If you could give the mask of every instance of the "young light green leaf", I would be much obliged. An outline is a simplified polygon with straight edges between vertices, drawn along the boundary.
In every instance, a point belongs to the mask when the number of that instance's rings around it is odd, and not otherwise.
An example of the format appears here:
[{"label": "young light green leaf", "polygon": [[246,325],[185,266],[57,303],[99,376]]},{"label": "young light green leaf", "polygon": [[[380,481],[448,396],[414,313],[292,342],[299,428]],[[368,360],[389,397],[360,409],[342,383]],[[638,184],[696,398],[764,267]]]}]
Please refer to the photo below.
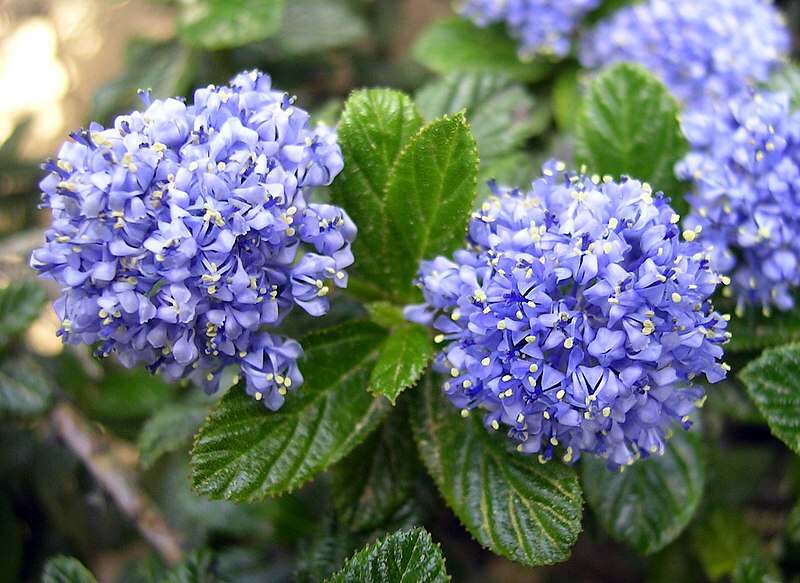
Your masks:
[{"label": "young light green leaf", "polygon": [[170,405],[158,411],[143,425],[138,438],[138,447],[140,455],[140,463],[145,468],[152,466],[162,455],[175,451],[188,442],[209,413],[209,406],[205,404],[198,404],[189,403]]},{"label": "young light green leaf", "polygon": [[505,440],[486,431],[477,412],[467,419],[462,419],[440,392],[437,380],[430,375],[421,383],[417,405],[413,410],[412,425],[421,457],[444,499],[462,523],[481,545],[506,558],[531,566],[551,564],[567,559],[581,529],[582,501],[581,489],[574,469],[557,462],[542,465],[534,458],[509,452]]},{"label": "young light green leaf", "polygon": [[0,345],[5,345],[11,337],[21,333],[28,327],[31,322],[41,314],[46,298],[46,294],[42,286],[34,282],[23,281],[10,284],[0,290]]},{"label": "young light green leaf", "polygon": [[393,90],[374,89],[354,92],[346,104],[338,129],[338,136],[346,162],[344,170],[333,184],[331,192],[334,203],[345,208],[359,227],[359,233],[352,247],[357,260],[355,270],[364,285],[375,285],[377,297],[394,299],[388,275],[390,269],[388,224],[391,219],[386,208],[386,187],[391,172],[402,150],[423,125],[423,120],[410,98],[404,94]]},{"label": "young light green leaf", "polygon": [[476,144],[462,113],[438,119],[421,130],[405,148],[398,159],[387,187],[386,210],[391,219],[388,225],[391,244],[389,250],[391,267],[390,278],[391,286],[406,299],[414,299],[419,292],[412,284],[422,259],[434,259],[437,255],[449,255],[464,244],[467,222],[475,200],[478,160]]},{"label": "young light green leaf", "polygon": [[690,522],[698,506],[702,493],[705,475],[703,450],[696,435],[677,429],[675,435],[668,442],[664,456],[640,460],[620,473],[610,471],[602,459],[588,456],[582,459],[582,483],[590,506],[601,523],[614,538],[628,544],[642,554],[651,554],[661,549],[677,538]]},{"label": "young light green leaf", "polygon": [[560,129],[567,131],[573,131],[577,123],[577,113],[581,111],[582,96],[581,71],[580,67],[574,66],[563,70],[556,78],[553,84],[552,97],[552,106],[554,117]]},{"label": "young light green leaf", "polygon": [[416,528],[411,530],[396,532],[360,550],[346,562],[345,567],[330,579],[330,583],[382,583],[386,582],[443,583],[450,581],[441,550],[424,529]]},{"label": "young light green leaf", "polygon": [[747,387],[749,395],[765,418],[773,434],[782,441],[796,453],[800,454],[800,343],[782,347],[768,349],[757,359],[751,362],[742,372],[740,376]]},{"label": "young light green leaf", "polygon": [[266,39],[280,29],[284,8],[284,0],[187,0],[182,2],[178,28],[178,34],[187,44],[213,50],[236,47]]},{"label": "young light green leaf", "polygon": [[364,38],[368,33],[366,21],[343,0],[293,0],[286,4],[283,22],[274,40],[285,55],[294,56],[323,52],[352,44]]},{"label": "young light green leaf", "polygon": [[27,356],[23,356],[12,361],[6,361],[0,364],[0,412],[10,413],[14,415],[27,416],[43,413],[48,407],[52,398],[52,388],[44,370],[33,360]]},{"label": "young light green leaf", "polygon": [[726,347],[726,351],[735,352],[750,352],[759,351],[769,347],[779,346],[800,341],[800,307],[791,311],[765,316],[752,310],[740,317],[736,316],[731,319],[727,330],[732,334],[731,340]]},{"label": "young light green leaf", "polygon": [[389,416],[378,431],[370,437],[347,457],[334,467],[332,474],[332,485],[333,497],[339,519],[353,532],[367,532],[385,525],[409,497],[413,488],[419,466],[416,450],[405,409]]},{"label": "young light green leaf", "polygon": [[377,396],[384,395],[393,405],[401,393],[415,384],[423,374],[434,353],[434,349],[430,333],[425,327],[415,324],[407,324],[393,330],[383,347],[381,354],[372,372],[369,383],[369,390]]},{"label": "young light green leaf", "polygon": [[776,92],[784,92],[789,94],[795,107],[800,106],[800,66],[795,62],[790,62],[778,68],[769,81],[766,89]]},{"label": "young light green leaf", "polygon": [[49,559],[46,563],[42,577],[42,583],[98,583],[93,575],[81,562],[74,558],[63,556],[60,556]]},{"label": "young light green leaf", "polygon": [[249,501],[283,493],[296,488],[349,453],[378,425],[389,407],[383,398],[376,399],[364,390],[386,335],[385,330],[371,323],[355,321],[326,331],[312,334],[304,339],[305,358],[300,363],[306,382],[297,392],[288,396],[285,404],[278,412],[270,412],[237,387],[224,397],[197,434],[192,454],[193,482],[197,491],[210,497]]},{"label": "young light green leaf", "polygon": [[494,27],[480,28],[466,19],[454,18],[435,23],[421,34],[412,49],[412,54],[417,61],[438,73],[489,71],[506,74],[522,81],[535,81],[543,78],[552,70],[552,64],[543,60],[524,62],[519,58],[517,43],[500,28]]},{"label": "young light green leaf", "polygon": [[687,188],[678,181],[674,173],[674,166],[688,150],[688,145],[682,133],[678,119],[679,109],[678,104],[663,84],[646,70],[636,65],[624,63],[612,66],[592,82],[576,127],[577,144],[576,155],[578,163],[586,165],[590,173],[607,174],[617,177],[625,175],[650,183],[655,190],[664,192],[672,197],[673,205],[679,213],[685,211],[684,192]]}]

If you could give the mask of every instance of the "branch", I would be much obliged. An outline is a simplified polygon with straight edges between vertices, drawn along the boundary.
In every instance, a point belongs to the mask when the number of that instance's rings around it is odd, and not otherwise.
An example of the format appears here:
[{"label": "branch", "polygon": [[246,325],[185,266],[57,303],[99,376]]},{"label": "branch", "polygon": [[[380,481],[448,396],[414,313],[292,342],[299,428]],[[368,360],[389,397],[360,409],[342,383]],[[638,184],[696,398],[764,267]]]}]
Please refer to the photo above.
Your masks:
[{"label": "branch", "polygon": [[168,564],[174,565],[181,561],[182,553],[179,535],[172,531],[153,502],[141,489],[138,485],[132,461],[132,448],[95,429],[73,406],[67,403],[59,403],[52,412],[50,419],[55,432],[82,461],[94,477],[110,495],[123,513],[133,521],[141,534],[157,551]]}]

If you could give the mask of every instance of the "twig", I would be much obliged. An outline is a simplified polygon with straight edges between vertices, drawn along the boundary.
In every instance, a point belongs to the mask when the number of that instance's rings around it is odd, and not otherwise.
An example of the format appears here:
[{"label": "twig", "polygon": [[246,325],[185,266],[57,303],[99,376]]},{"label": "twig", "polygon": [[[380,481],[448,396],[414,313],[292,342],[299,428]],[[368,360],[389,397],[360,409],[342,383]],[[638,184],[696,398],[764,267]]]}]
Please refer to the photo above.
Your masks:
[{"label": "twig", "polygon": [[53,410],[50,417],[52,426],[57,434],[82,461],[94,477],[110,495],[122,512],[134,522],[142,536],[151,544],[168,564],[173,565],[181,561],[182,551],[179,536],[170,528],[152,501],[141,489],[138,484],[132,462],[136,458],[131,453],[132,448],[95,429],[73,406],[67,403],[60,403]]}]

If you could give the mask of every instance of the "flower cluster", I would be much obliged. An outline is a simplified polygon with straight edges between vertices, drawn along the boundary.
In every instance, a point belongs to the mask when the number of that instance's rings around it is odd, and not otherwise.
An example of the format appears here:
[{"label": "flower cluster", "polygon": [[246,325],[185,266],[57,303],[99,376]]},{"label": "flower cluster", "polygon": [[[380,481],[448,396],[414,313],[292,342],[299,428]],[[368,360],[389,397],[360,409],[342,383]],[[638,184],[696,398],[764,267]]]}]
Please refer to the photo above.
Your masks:
[{"label": "flower cluster", "polygon": [[217,389],[223,367],[237,363],[246,380],[247,392],[273,410],[281,406],[286,392],[303,382],[296,363],[302,351],[298,343],[263,330],[278,325],[295,303],[316,317],[327,312],[330,287],[347,285],[345,269],[354,260],[349,246],[357,230],[341,208],[306,202],[307,189],[330,183],[344,165],[333,131],[308,129],[309,116],[287,94],[272,89],[270,77],[255,71],[238,75],[229,86],[199,89],[190,105],[178,99],[152,100],[144,93],[145,110],[118,117],[110,129],[97,124],[73,134],[56,159],[47,163],[48,176],[41,182],[44,204],[54,215],[44,246],[33,253],[31,266],[64,287],[55,307],[62,324],[60,334],[67,343],[95,344],[99,355],[115,353],[126,367],[142,362],[172,378],[192,377],[212,391]]},{"label": "flower cluster", "polygon": [[789,53],[790,36],[782,16],[770,0],[649,0],[623,9],[601,24],[586,38],[581,48],[581,61],[587,67],[596,68],[618,61],[631,61],[639,63],[660,77],[681,101],[690,108],[704,108],[708,102],[723,101],[737,92],[747,83],[766,80],[773,69]]},{"label": "flower cluster", "polygon": [[693,232],[679,233],[679,219],[663,196],[637,180],[616,181],[566,172],[563,162],[549,162],[529,193],[497,189],[470,222],[467,248],[456,253],[452,260],[442,257],[423,263],[418,279],[427,303],[407,308],[406,316],[413,321],[432,324],[440,333],[435,340],[445,346],[434,365],[448,376],[443,390],[465,417],[474,408],[484,409],[486,426],[498,430],[504,425],[520,452],[539,453],[541,462],[549,460],[560,445],[564,461],[573,462],[584,452],[605,457],[613,467],[633,463],[637,458],[662,454],[673,423],[691,426],[690,414],[703,400],[703,390],[692,383],[701,374],[711,383],[723,379],[729,367],[721,362],[728,318],[714,311],[709,299],[720,281]]},{"label": "flower cluster", "polygon": [[563,56],[569,53],[572,37],[585,15],[600,4],[602,0],[467,0],[462,8],[462,13],[481,26],[502,22],[507,25],[512,35],[519,41],[521,55],[529,57],[541,52]]},{"label": "flower cluster", "polygon": [[740,312],[748,305],[761,305],[767,315],[772,305],[784,310],[794,307],[793,288],[800,286],[800,113],[792,110],[788,95],[745,91],[711,113],[695,113],[684,116],[683,127],[693,149],[677,166],[677,176],[694,182],[695,192],[688,197],[693,209],[685,225],[702,232],[701,237],[711,248],[715,268],[732,276]]}]

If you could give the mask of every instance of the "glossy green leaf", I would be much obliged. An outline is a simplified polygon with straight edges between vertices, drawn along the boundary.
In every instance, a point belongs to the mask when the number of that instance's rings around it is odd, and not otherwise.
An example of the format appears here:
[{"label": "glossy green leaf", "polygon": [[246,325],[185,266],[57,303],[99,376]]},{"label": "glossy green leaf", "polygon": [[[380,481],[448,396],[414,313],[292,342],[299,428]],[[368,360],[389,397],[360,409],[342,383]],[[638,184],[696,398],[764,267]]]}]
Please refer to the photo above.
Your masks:
[{"label": "glossy green leaf", "polygon": [[774,313],[767,317],[751,309],[742,316],[734,316],[729,323],[728,331],[732,334],[731,340],[726,347],[726,351],[733,352],[754,352],[770,347],[779,346],[800,341],[800,308],[786,312]]},{"label": "glossy green leaf", "polygon": [[429,533],[423,529],[418,528],[410,530],[396,532],[362,549],[347,561],[343,569],[330,578],[330,583],[378,583],[393,582],[424,583],[444,583],[451,580],[446,571],[445,562],[440,548],[431,538]]},{"label": "glossy green leaf", "polygon": [[363,18],[358,14],[343,0],[293,0],[286,4],[284,18],[280,30],[275,37],[275,41],[284,54],[292,56],[323,52],[352,44],[366,37],[368,33],[367,25]]},{"label": "glossy green leaf", "polygon": [[181,9],[178,27],[178,34],[184,42],[191,45],[214,50],[241,46],[268,38],[280,29],[284,10],[284,0],[184,0],[181,5]]},{"label": "glossy green leaf", "polygon": [[42,577],[42,583],[98,583],[93,575],[81,562],[74,558],[63,556],[59,556],[51,559],[46,563]]},{"label": "glossy green leaf", "polygon": [[582,459],[582,481],[588,502],[600,522],[614,538],[628,544],[642,554],[649,554],[658,551],[677,538],[690,522],[700,502],[705,474],[703,451],[696,435],[677,429],[675,435],[669,440],[664,456],[640,460],[621,471],[609,471],[604,460],[587,456]]},{"label": "glossy green leaf", "polygon": [[716,509],[706,515],[692,530],[692,546],[708,578],[715,581],[733,573],[742,558],[759,554],[760,548],[758,537],[743,515],[740,510],[726,509]]},{"label": "glossy green leaf", "polygon": [[346,104],[338,129],[338,136],[346,162],[345,168],[333,184],[331,192],[334,203],[345,208],[360,230],[353,246],[356,261],[354,271],[365,284],[376,287],[375,295],[393,300],[393,290],[389,285],[389,223],[391,219],[386,208],[387,186],[390,174],[402,150],[421,128],[424,121],[410,98],[402,93],[392,90],[374,89],[354,92]]},{"label": "glossy green leaf", "polygon": [[412,420],[412,426],[421,457],[444,499],[465,527],[481,545],[506,558],[531,566],[551,564],[567,559],[581,529],[582,501],[581,489],[574,469],[557,462],[541,464],[533,457],[510,452],[506,438],[486,431],[477,412],[466,420],[446,401],[439,388],[439,380],[428,375],[419,388],[419,396]]},{"label": "glossy green leaf", "polygon": [[379,358],[372,372],[369,383],[369,390],[376,395],[384,395],[393,405],[401,393],[415,384],[424,372],[434,355],[434,348],[429,329],[416,324],[407,324],[393,330],[383,347]]},{"label": "glossy green leaf", "polygon": [[0,346],[5,345],[11,337],[21,333],[42,313],[46,298],[46,294],[42,286],[34,282],[22,281],[23,282],[11,283],[0,290]]},{"label": "glossy green leaf", "polygon": [[53,391],[50,380],[43,369],[31,357],[23,356],[12,360],[8,360],[0,364],[0,412],[23,416],[36,415],[46,411],[52,399]]},{"label": "glossy green leaf", "polygon": [[590,173],[616,176],[627,175],[651,184],[655,190],[664,192],[673,198],[673,205],[680,213],[686,209],[682,194],[688,188],[679,182],[674,174],[674,166],[688,150],[688,145],[682,133],[678,119],[679,109],[678,104],[663,84],[651,74],[639,66],[625,63],[612,66],[592,82],[579,117],[576,129],[577,143],[576,157],[579,164],[585,164]]},{"label": "glossy green leaf", "polygon": [[365,389],[386,334],[385,330],[369,322],[352,322],[329,330],[312,334],[304,339],[305,356],[300,365],[305,378],[304,385],[288,396],[285,405],[277,412],[270,412],[237,387],[224,397],[197,434],[192,454],[193,482],[197,491],[213,498],[227,498],[240,501],[260,499],[268,495],[277,495],[296,488],[349,453],[377,426],[388,409],[385,399],[372,397]]},{"label": "glossy green leaf", "polygon": [[352,532],[365,532],[384,526],[411,495],[419,467],[416,450],[405,409],[401,409],[389,416],[380,429],[337,465],[332,472],[332,489],[338,517]]},{"label": "glossy green leaf", "polygon": [[389,250],[391,268],[389,284],[405,298],[412,299],[420,292],[412,285],[421,260],[443,255],[447,256],[463,245],[469,216],[475,202],[478,160],[476,144],[463,114],[457,114],[451,117],[445,116],[426,126],[411,140],[398,159],[387,187],[386,210],[391,219],[388,225],[391,244]]},{"label": "glossy green leaf", "polygon": [[800,454],[800,343],[766,350],[759,358],[749,364],[741,373],[741,378],[747,387],[749,395],[765,418],[773,434],[780,439],[796,453]]},{"label": "glossy green leaf", "polygon": [[191,438],[209,413],[209,405],[201,404],[176,404],[165,407],[157,412],[143,425],[138,438],[138,447],[140,455],[140,462],[144,468],[150,467],[163,455],[177,450],[189,442]]},{"label": "glossy green leaf", "polygon": [[417,61],[438,73],[487,71],[507,74],[517,79],[525,81],[535,81],[544,77],[552,70],[552,64],[543,60],[523,61],[519,58],[517,42],[510,38],[502,28],[494,27],[480,28],[466,19],[454,18],[435,23],[422,33],[412,48],[412,54]]}]

